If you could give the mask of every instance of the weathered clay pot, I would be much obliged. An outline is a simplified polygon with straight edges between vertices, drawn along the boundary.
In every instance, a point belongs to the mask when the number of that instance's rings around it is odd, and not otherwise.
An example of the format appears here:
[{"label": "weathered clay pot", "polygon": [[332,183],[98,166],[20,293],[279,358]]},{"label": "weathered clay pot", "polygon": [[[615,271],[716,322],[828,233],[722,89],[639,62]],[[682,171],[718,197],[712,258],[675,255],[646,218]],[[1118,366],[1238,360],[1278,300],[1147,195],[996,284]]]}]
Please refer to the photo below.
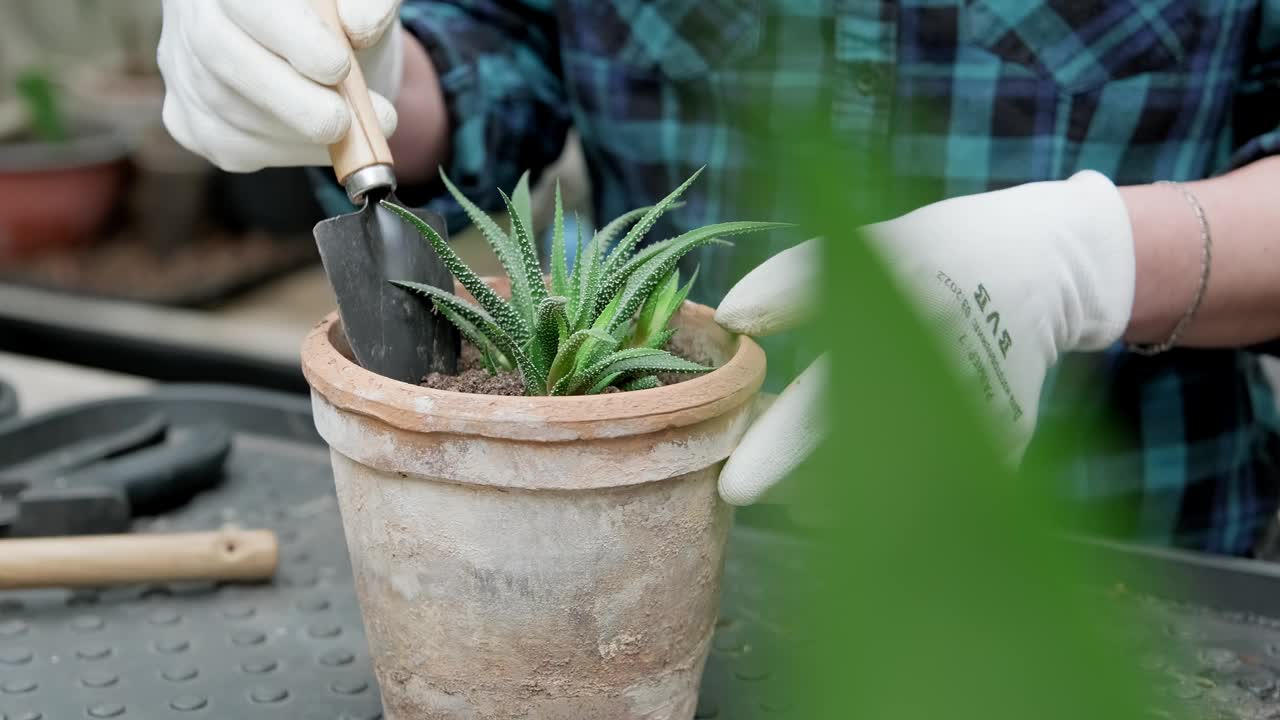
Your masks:
[{"label": "weathered clay pot", "polygon": [[330,446],[339,502],[374,664],[388,719],[683,720],[691,719],[716,617],[730,510],[717,496],[717,472],[745,429],[765,371],[764,353],[751,339],[733,337],[715,325],[710,308],[687,304],[675,321],[706,344],[721,366],[705,376],[653,390],[571,398],[498,397],[440,391],[402,384],[367,372],[351,361],[339,321],[333,314],[311,331],[302,348],[303,367],[312,390],[316,426]]}]

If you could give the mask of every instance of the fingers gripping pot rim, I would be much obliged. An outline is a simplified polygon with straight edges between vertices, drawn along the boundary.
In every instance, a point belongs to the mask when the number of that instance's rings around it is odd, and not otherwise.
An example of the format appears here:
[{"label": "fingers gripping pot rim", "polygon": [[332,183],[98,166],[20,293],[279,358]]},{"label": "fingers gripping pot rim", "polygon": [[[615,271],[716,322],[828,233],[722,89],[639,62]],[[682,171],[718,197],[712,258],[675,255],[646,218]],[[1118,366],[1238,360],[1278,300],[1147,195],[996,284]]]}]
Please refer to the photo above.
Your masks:
[{"label": "fingers gripping pot rim", "polygon": [[346,356],[340,322],[331,314],[303,342],[303,369],[311,385],[316,427],[329,444],[344,527],[385,710],[390,719],[462,717],[606,717],[619,720],[691,719],[715,621],[731,509],[716,494],[719,469],[745,432],[765,370],[764,352],[749,338],[734,336],[715,324],[711,309],[687,302],[675,322],[705,342],[719,369],[679,384],[650,390],[581,397],[503,397],[448,392],[402,384],[364,371]]}]

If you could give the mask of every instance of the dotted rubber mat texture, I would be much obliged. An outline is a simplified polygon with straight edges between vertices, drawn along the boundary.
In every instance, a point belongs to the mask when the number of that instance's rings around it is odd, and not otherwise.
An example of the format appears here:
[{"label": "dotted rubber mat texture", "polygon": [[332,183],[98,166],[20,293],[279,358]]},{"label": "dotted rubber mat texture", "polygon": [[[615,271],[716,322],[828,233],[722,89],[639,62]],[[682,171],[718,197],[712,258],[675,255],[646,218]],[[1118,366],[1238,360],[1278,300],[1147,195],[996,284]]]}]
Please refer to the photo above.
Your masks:
[{"label": "dotted rubber mat texture", "polygon": [[[136,522],[138,533],[212,529],[228,524],[275,530],[281,542],[281,566],[273,583],[255,585],[174,583],[89,590],[0,591],[0,720],[71,720],[77,718],[359,720],[381,718],[380,704],[366,645],[330,475],[328,453],[314,431],[305,399],[268,393],[204,386],[173,386],[150,395],[102,401],[90,408],[97,418],[122,422],[159,410],[177,425],[219,420],[238,430],[223,484],[168,515]],[[1113,600],[1098,621],[1108,627],[1117,652],[1132,655],[1159,696],[1150,718],[1194,717],[1249,720],[1280,720],[1280,620],[1256,615],[1219,612],[1134,593],[1109,591]],[[787,666],[776,659],[805,645],[779,613],[786,579],[802,572],[796,539],[741,525],[733,530],[725,572],[723,604],[695,718],[737,720],[774,717],[786,709]],[[0,424],[0,444],[15,421]]]},{"label": "dotted rubber mat texture", "polygon": [[[381,708],[365,640],[330,475],[327,449],[315,443],[241,432],[235,438],[223,485],[169,515],[135,522],[135,532],[213,529],[228,523],[275,530],[281,543],[281,566],[273,583],[257,585],[177,583],[77,591],[55,590],[0,592],[0,720],[67,720],[75,718],[213,718],[331,720],[370,720],[381,717]],[[762,588],[745,580],[761,570],[757,549],[767,547],[767,538],[737,528],[726,571],[725,606],[706,673],[698,718],[750,718],[783,706],[771,693],[767,648],[778,625],[749,604],[764,605]],[[175,415],[215,419],[226,403],[201,408],[188,402]],[[295,432],[309,417],[291,419]],[[121,411],[140,411],[135,400]]]}]

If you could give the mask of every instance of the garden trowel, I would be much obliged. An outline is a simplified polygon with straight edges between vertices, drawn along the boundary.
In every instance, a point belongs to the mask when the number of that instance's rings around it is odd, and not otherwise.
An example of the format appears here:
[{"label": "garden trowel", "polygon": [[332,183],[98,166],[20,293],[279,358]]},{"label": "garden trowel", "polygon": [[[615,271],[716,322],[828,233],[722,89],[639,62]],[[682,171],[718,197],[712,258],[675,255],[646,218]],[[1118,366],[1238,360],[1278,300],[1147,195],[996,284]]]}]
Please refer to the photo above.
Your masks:
[{"label": "garden trowel", "polygon": [[[429,372],[455,373],[461,343],[455,328],[420,299],[393,285],[390,281],[412,281],[452,290],[452,276],[430,245],[411,226],[379,204],[383,198],[400,205],[393,194],[396,184],[391,153],[376,119],[364,78],[353,52],[350,73],[336,89],[352,108],[352,124],[347,136],[329,148],[335,175],[359,210],[317,223],[314,233],[324,267],[335,294],[343,328],[356,361],[365,369],[415,386]],[[333,0],[311,0],[318,14],[346,41]],[[445,238],[444,222],[437,214],[414,211]]]}]

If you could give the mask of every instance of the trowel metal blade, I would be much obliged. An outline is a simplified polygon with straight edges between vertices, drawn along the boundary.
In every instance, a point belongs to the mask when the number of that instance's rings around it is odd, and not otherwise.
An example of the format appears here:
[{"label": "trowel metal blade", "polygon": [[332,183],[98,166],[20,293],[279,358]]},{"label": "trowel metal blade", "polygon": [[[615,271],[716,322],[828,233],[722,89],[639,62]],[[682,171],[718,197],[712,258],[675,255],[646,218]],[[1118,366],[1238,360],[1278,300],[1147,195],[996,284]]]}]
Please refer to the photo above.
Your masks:
[{"label": "trowel metal blade", "polygon": [[[425,283],[449,290],[453,288],[452,276],[428,242],[403,220],[371,200],[361,210],[322,221],[315,226],[314,233],[323,264],[335,294],[341,321],[356,361],[367,370],[407,383],[418,384],[425,374],[435,371],[455,373],[460,344],[456,329],[440,314],[433,312],[428,301],[390,283],[395,280]],[[433,212],[413,211],[447,239],[443,218]]]}]

